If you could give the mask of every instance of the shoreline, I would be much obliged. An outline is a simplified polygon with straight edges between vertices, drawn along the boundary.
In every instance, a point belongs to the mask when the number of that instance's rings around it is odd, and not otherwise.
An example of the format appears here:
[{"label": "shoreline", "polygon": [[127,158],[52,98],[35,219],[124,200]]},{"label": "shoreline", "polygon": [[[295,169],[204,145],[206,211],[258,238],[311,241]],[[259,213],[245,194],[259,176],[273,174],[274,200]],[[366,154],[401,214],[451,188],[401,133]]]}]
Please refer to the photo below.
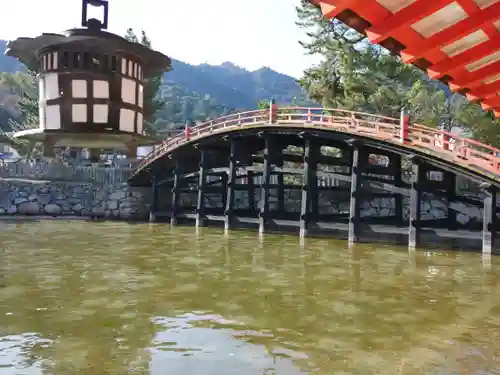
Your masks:
[{"label": "shoreline", "polygon": [[[419,247],[420,250],[440,251],[444,250],[481,253],[481,232],[464,230],[452,231],[428,228],[423,228],[422,234],[422,243]],[[154,222],[150,222],[148,218],[121,217],[108,217],[101,215],[89,216],[63,215],[54,216],[46,215],[0,215],[0,223],[12,223],[50,221],[77,221],[96,222],[118,222],[134,224],[163,224],[167,226],[172,225],[163,217],[157,218]],[[381,225],[367,225],[357,243],[372,244],[387,244],[404,247],[408,246],[407,233],[407,228]],[[315,238],[328,238],[347,241],[347,225],[339,225],[338,228],[328,230],[324,228],[314,228],[304,237]],[[265,233],[294,236],[298,234],[298,230],[293,226],[273,225]],[[257,230],[252,225],[241,223],[230,230],[234,232],[252,230]],[[202,227],[223,228],[222,223],[207,219]],[[181,217],[176,226],[189,227],[196,227],[192,221]],[[495,248],[490,255],[500,255],[499,249]]]}]

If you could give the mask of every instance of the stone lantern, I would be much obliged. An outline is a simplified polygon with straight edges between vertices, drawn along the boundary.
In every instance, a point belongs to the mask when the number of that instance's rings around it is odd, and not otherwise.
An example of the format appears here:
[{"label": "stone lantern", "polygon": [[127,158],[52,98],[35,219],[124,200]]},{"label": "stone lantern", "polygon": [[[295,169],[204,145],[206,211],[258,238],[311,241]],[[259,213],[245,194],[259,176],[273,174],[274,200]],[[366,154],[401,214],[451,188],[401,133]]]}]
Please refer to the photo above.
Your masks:
[{"label": "stone lantern", "polygon": [[[30,69],[38,73],[39,93],[39,128],[16,132],[15,137],[44,142],[47,157],[57,147],[70,147],[94,149],[109,149],[126,151],[129,156],[135,156],[137,146],[156,143],[154,139],[144,135],[144,82],[147,78],[171,69],[171,59],[163,54],[136,43],[130,42],[119,36],[106,31],[108,23],[108,0],[82,0],[82,28],[71,29],[61,34],[44,33],[36,38],[19,38],[8,43],[6,55],[16,58]],[[90,6],[99,7],[103,13],[103,20],[87,19],[87,13]]]}]

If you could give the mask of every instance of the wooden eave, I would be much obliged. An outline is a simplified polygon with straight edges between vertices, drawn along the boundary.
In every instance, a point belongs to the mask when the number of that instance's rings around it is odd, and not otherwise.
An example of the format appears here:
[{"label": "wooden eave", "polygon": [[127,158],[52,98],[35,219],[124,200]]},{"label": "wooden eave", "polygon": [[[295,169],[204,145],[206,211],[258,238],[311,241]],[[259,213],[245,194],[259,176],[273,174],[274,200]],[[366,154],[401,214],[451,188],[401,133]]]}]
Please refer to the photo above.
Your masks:
[{"label": "wooden eave", "polygon": [[437,79],[447,84],[453,92],[462,93],[471,101],[480,103],[483,109],[493,111],[496,117],[500,117],[500,0],[310,0],[320,7],[325,17],[337,19],[367,36],[372,43],[380,44],[393,53],[399,54],[404,62],[413,64],[426,71],[430,78]]}]

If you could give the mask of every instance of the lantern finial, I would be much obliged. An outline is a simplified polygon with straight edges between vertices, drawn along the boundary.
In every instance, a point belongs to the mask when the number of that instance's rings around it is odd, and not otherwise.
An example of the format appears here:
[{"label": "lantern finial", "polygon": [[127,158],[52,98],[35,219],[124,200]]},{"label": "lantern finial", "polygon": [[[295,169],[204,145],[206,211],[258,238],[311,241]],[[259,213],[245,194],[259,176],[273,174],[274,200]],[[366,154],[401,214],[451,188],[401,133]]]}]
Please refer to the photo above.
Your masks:
[{"label": "lantern finial", "polygon": [[[107,0],[82,0],[82,26],[90,29],[97,30],[103,30],[107,29],[108,25],[108,15],[109,5]],[[95,18],[88,19],[88,13],[89,7],[103,8],[103,13],[102,22]]]}]

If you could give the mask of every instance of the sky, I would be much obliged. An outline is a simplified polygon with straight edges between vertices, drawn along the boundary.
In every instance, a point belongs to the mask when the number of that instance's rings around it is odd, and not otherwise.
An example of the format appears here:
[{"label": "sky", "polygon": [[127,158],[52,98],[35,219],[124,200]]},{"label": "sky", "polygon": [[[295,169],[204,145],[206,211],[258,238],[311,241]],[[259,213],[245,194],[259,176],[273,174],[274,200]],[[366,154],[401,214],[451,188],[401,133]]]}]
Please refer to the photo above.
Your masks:
[{"label": "sky", "polygon": [[[296,16],[295,7],[298,1],[288,0],[157,0],[109,0],[109,24],[108,31],[122,35],[130,26],[137,32],[144,29],[152,41],[154,48],[173,58],[192,64],[208,63],[217,64],[228,61],[250,70],[256,70],[263,66],[299,78],[303,71],[318,61],[314,57],[306,56],[297,41],[304,39],[305,33],[295,25]],[[81,20],[81,0],[8,0],[8,16],[3,16],[0,25],[0,39],[9,40],[19,37],[34,37],[43,32],[56,32],[80,26]]]}]

